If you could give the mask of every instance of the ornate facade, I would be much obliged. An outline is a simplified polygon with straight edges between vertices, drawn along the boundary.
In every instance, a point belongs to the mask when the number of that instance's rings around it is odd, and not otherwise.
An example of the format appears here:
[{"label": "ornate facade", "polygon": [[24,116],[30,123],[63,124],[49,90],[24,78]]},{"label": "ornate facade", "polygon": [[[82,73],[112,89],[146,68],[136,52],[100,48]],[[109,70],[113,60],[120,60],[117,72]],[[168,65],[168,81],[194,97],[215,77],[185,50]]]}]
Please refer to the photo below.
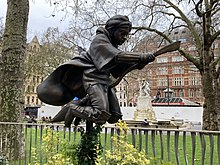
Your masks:
[{"label": "ornate facade", "polygon": [[[25,107],[39,107],[43,104],[42,103],[38,98],[36,93],[36,89],[39,84],[43,81],[43,77],[33,68],[34,69],[30,71],[30,69],[28,72],[29,74],[26,73],[25,76]],[[36,36],[31,40],[31,42],[27,44],[26,55],[25,62],[31,62],[26,60],[31,60],[30,56],[36,56],[40,51],[41,50],[41,46]]]}]

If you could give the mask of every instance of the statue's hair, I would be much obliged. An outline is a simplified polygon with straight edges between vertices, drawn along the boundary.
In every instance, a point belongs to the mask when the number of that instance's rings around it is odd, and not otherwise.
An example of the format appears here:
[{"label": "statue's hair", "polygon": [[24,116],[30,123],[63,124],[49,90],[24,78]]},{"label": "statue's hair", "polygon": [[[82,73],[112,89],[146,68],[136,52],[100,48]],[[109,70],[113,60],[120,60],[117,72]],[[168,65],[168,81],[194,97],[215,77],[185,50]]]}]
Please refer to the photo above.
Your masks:
[{"label": "statue's hair", "polygon": [[108,30],[110,30],[121,27],[128,27],[131,31],[132,23],[128,20],[130,19],[126,16],[122,15],[116,15],[112,17],[106,22],[105,28]]}]

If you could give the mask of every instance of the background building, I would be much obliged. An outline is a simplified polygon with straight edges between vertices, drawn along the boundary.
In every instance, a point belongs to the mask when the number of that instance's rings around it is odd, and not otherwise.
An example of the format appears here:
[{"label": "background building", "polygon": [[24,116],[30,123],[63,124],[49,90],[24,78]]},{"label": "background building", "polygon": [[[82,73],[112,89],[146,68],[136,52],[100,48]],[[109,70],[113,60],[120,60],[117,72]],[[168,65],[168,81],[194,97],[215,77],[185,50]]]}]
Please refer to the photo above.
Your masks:
[{"label": "background building", "polygon": [[[173,97],[179,97],[195,102],[202,104],[204,100],[202,91],[201,76],[197,68],[190,62],[185,59],[178,51],[174,51],[158,56],[155,61],[147,65],[144,69],[140,70],[133,71],[125,77],[126,81],[122,81],[117,88],[119,99],[120,105],[135,106],[139,92],[139,82],[143,79],[148,80],[151,85],[151,95],[153,99],[157,94],[160,93],[160,97],[165,97],[164,90],[169,89],[173,90]],[[181,41],[181,49],[185,51],[190,54],[197,56],[197,48],[193,44],[192,38],[190,37],[190,33],[185,29],[179,29],[171,33],[171,37],[173,41]],[[146,36],[143,40],[135,49],[136,51],[141,52],[154,52],[160,48],[168,44],[159,37],[151,36]],[[220,53],[220,40],[218,40],[214,44],[213,48],[216,56]],[[127,92],[125,97],[121,90],[123,86],[126,86]],[[124,104],[123,101],[128,101]],[[160,45],[159,48],[156,46]],[[124,98],[121,97],[124,96]]]},{"label": "background building", "polygon": [[27,44],[27,46],[25,58],[25,99],[25,114],[28,115],[32,116],[37,117],[38,109],[43,104],[40,99],[38,99],[36,90],[38,85],[43,81],[43,75],[40,74],[36,68],[35,70],[35,60],[34,60],[41,50],[41,46],[36,36],[31,40],[31,42]]},{"label": "background building", "polygon": [[[42,75],[38,74],[34,69],[33,67],[33,71],[25,74],[25,107],[39,107],[43,104],[42,103],[38,98],[36,93],[36,89],[39,84],[43,81],[43,79]],[[38,40],[36,36],[35,36],[30,43],[27,44],[26,55],[26,60],[31,60],[30,56],[35,56],[39,53],[41,49],[41,45],[40,45]],[[27,61],[26,62],[27,64]]]}]

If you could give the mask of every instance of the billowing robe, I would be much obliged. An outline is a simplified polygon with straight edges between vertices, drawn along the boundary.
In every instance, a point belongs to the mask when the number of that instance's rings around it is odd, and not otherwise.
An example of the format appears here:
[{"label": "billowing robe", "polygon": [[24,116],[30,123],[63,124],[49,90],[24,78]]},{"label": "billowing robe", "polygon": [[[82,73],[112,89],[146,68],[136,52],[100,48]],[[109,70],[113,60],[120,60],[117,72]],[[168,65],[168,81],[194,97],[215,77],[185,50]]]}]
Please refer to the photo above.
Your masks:
[{"label": "billowing robe", "polygon": [[123,74],[132,64],[123,63],[119,63],[115,61],[115,56],[122,52],[117,47],[113,46],[107,30],[101,27],[97,29],[96,35],[92,42],[88,51],[87,52],[83,52],[78,56],[74,57],[72,60],[65,63],[60,66],[54,71],[38,86],[37,90],[38,98],[45,103],[53,105],[60,106],[65,104],[71,101],[75,96],[79,98],[83,98],[86,94],[86,89],[90,84],[94,84],[99,83],[109,85],[111,84],[110,75],[111,75],[115,78],[117,78]]}]

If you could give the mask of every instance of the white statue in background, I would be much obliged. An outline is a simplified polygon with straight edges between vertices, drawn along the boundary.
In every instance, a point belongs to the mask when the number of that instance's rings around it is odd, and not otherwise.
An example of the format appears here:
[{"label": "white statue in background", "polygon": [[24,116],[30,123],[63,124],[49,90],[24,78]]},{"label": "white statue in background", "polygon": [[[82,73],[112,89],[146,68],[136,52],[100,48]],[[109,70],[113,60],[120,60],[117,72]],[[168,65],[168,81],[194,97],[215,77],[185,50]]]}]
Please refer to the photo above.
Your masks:
[{"label": "white statue in background", "polygon": [[146,121],[147,119],[148,123],[150,121],[156,121],[156,116],[154,110],[153,112],[151,93],[150,86],[150,82],[146,80],[143,79],[139,81],[139,95],[137,103],[136,111],[134,113],[134,120],[139,121]]},{"label": "white statue in background", "polygon": [[150,87],[150,83],[146,80],[142,80],[140,84],[140,96],[150,96],[151,92]]}]

